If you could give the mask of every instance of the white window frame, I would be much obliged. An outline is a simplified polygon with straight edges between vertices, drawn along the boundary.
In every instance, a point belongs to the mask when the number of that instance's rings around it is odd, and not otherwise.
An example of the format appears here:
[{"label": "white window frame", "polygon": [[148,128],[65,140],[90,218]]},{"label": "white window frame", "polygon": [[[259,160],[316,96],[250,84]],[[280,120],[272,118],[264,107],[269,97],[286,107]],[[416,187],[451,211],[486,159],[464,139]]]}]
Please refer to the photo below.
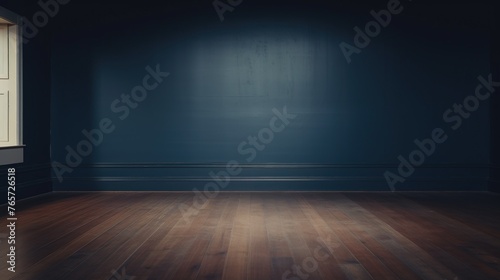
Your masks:
[{"label": "white window frame", "polygon": [[9,118],[8,122],[9,132],[8,141],[4,142],[0,142],[0,165],[4,165],[22,163],[24,155],[23,135],[22,108],[23,99],[22,84],[22,42],[21,17],[18,15],[0,6],[0,23],[8,25],[9,55],[9,78],[11,85],[7,95],[9,102],[8,116]]}]

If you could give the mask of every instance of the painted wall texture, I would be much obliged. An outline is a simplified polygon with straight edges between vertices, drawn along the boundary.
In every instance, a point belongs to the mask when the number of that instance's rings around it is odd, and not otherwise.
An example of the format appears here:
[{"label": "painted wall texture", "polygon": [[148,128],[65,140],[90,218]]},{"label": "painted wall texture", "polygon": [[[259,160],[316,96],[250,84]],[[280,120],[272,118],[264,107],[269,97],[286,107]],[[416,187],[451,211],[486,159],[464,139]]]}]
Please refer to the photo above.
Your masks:
[{"label": "painted wall texture", "polygon": [[[491,104],[491,156],[490,187],[490,191],[500,192],[500,134],[500,117],[499,113],[500,103],[500,97],[498,93],[492,95]],[[500,81],[500,21],[495,18],[493,31],[492,34],[492,64],[491,62],[493,76],[495,77],[495,81]]]},{"label": "painted wall texture", "polygon": [[475,88],[486,83],[491,72],[489,19],[482,14],[490,7],[481,1],[473,7],[458,3],[451,5],[414,1],[376,1],[351,3],[347,1],[243,1],[238,5],[191,1],[181,4],[168,4],[147,0],[139,6],[113,1],[93,5],[75,1],[64,7],[54,24],[51,43],[50,110],[54,190],[189,190],[225,176],[228,163],[242,169],[230,178],[226,190],[487,190],[490,157],[491,99],[476,96]]}]

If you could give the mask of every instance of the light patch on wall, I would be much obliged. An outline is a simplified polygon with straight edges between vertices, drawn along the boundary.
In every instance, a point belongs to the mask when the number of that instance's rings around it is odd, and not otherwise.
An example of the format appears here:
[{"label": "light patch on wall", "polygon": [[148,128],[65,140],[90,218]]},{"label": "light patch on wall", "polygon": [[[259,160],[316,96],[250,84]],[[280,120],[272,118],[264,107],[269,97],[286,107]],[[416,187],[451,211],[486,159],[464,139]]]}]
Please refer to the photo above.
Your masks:
[{"label": "light patch on wall", "polygon": [[222,110],[227,114],[253,117],[266,115],[270,105],[277,106],[284,103],[292,104],[297,103],[318,108],[312,104],[322,99],[317,97],[332,95],[333,82],[337,77],[328,78],[332,64],[330,42],[332,38],[323,30],[314,30],[309,26],[304,26],[269,23],[252,23],[232,29],[215,37],[210,31],[205,35],[201,33],[188,47],[187,54],[190,72],[187,77],[190,83],[186,87],[186,93],[190,99],[191,107],[194,111],[205,110],[210,107]]},{"label": "light patch on wall", "polygon": [[320,61],[316,58],[324,53],[317,53],[314,44],[310,42],[310,38],[290,33],[280,34],[272,34],[275,32],[264,32],[264,34],[253,34],[245,36],[238,35],[215,39],[201,37],[191,49],[192,88],[194,96],[226,96],[282,98],[291,97],[302,92],[310,91],[316,62]]}]

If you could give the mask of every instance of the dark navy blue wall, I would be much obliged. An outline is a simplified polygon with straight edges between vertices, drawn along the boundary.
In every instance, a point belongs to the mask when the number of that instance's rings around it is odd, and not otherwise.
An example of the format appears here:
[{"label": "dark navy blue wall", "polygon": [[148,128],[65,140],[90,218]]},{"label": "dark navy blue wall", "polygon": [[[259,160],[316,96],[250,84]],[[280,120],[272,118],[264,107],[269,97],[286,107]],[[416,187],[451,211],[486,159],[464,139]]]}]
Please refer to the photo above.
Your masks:
[{"label": "dark navy blue wall", "polygon": [[[16,195],[17,199],[24,198],[52,191],[50,168],[50,57],[50,25],[39,31],[38,35],[28,43],[23,45],[23,128],[25,149],[24,163],[11,167],[16,167],[16,178],[17,182]],[[0,1],[0,6],[10,10],[20,15],[28,18],[40,9],[35,1],[19,1]],[[6,170],[9,166],[2,166],[0,173],[2,182],[1,186],[0,203],[5,203],[7,198],[6,191]]]},{"label": "dark navy blue wall", "polygon": [[[497,89],[497,94],[493,95],[491,102],[491,135],[492,133],[491,141],[492,145],[491,150],[491,174],[490,189],[491,191],[500,192],[500,110],[499,112],[500,104],[500,96]],[[500,81],[500,22],[496,17],[492,17],[496,20],[493,22],[492,45],[492,71],[496,81]]]},{"label": "dark navy blue wall", "polygon": [[[489,175],[490,147],[490,107],[487,100],[455,131],[443,119],[443,112],[475,92],[479,75],[487,76],[490,72],[490,57],[488,21],[483,14],[489,7],[478,2],[474,7],[459,3],[448,5],[425,1],[401,2],[405,9],[359,54],[354,54],[349,65],[338,46],[342,41],[353,44],[354,26],[362,27],[371,20],[370,11],[386,8],[388,1],[332,1],[249,1],[244,1],[221,21],[209,1],[187,1],[181,4],[166,4],[162,1],[145,0],[132,5],[115,1],[97,4],[73,1],[62,14],[52,40],[52,87],[51,110],[54,190],[190,190],[212,180],[209,173],[225,170],[225,163],[233,159],[242,164],[243,171],[233,179],[227,190],[390,190],[383,175],[387,171],[397,173],[400,153],[406,158],[416,147],[413,140],[429,138],[434,128],[443,128],[448,137],[413,175],[395,186],[397,190],[486,190]],[[238,151],[239,144],[269,125],[274,109],[282,110],[284,106],[297,117],[250,161]],[[171,74],[122,120],[124,112],[114,113],[110,105],[143,81],[148,65]],[[78,143],[86,139],[81,130],[96,129],[104,118],[115,128],[80,162],[74,155],[68,158],[68,148],[77,150]]]}]

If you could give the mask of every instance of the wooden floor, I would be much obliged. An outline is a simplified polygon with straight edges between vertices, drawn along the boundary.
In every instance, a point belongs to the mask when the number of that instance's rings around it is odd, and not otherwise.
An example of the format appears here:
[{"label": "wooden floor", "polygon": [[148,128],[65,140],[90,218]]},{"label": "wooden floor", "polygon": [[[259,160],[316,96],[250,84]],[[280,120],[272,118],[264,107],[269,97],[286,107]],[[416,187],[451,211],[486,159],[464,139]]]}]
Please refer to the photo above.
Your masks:
[{"label": "wooden floor", "polygon": [[[7,272],[6,259],[6,227],[2,225],[0,232],[4,238],[1,245],[0,279],[168,279],[226,279],[230,280],[255,279],[448,279],[500,279],[500,195],[482,193],[222,193],[210,200],[197,211],[187,212],[195,197],[193,193],[97,193],[75,194],[58,193],[32,199],[19,204],[16,241],[16,273]],[[0,217],[6,223],[6,214]]]}]

